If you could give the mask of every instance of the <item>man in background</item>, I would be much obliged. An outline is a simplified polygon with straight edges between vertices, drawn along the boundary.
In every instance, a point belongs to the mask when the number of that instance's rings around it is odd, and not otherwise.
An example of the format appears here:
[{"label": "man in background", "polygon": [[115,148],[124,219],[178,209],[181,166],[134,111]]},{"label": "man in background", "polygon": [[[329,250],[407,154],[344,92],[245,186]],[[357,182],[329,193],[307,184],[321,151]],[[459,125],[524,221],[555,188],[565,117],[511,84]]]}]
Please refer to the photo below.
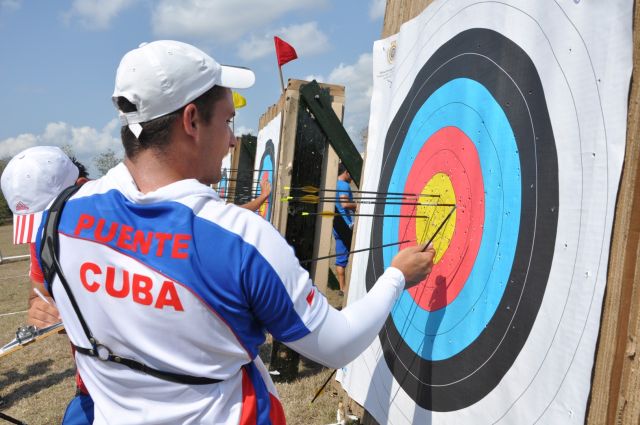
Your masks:
[{"label": "man in background", "polygon": [[335,241],[336,260],[335,262],[337,278],[339,283],[339,291],[340,295],[344,295],[345,285],[346,287],[345,270],[348,263],[349,252],[351,244],[351,237],[353,225],[353,219],[352,215],[356,209],[356,204],[353,200],[353,196],[350,185],[351,181],[351,177],[344,164],[339,162],[338,171],[338,175],[336,187],[336,196],[335,205],[340,217],[335,217],[334,222],[333,234]]},{"label": "man in background", "polygon": [[[25,150],[14,156],[6,166],[0,179],[2,191],[14,216],[13,239],[14,244],[29,244],[30,254],[30,262],[29,273],[31,288],[29,292],[27,322],[37,328],[43,328],[59,323],[61,319],[56,304],[44,287],[44,277],[38,261],[35,245],[38,229],[42,220],[45,208],[66,188],[72,185],[81,185],[88,181],[88,174],[85,167],[74,158],[69,158],[60,148],[53,146],[36,146]],[[62,423],[76,425],[93,423],[93,403],[79,374],[76,372],[76,395],[69,404]],[[73,418],[72,422],[67,418]]]}]

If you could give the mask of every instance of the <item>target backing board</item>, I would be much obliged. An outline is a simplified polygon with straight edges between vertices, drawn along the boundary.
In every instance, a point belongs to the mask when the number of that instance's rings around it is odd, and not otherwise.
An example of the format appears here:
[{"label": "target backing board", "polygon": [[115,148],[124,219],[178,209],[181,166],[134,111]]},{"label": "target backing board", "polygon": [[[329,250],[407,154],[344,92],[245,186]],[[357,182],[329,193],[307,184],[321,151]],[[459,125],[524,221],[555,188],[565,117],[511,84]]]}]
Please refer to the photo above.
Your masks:
[{"label": "target backing board", "polygon": [[260,182],[267,181],[272,185],[272,192],[268,199],[263,203],[257,213],[267,220],[271,222],[272,215],[274,194],[276,191],[275,185],[276,181],[278,158],[281,130],[282,114],[278,113],[275,117],[268,122],[265,126],[258,131],[256,153],[254,171],[254,188],[255,196],[259,196],[261,192]]},{"label": "target backing board", "polygon": [[381,423],[400,424],[584,423],[606,277],[611,230],[625,144],[627,99],[631,70],[631,35],[632,1],[586,2],[578,0],[504,1],[443,0],[433,2],[420,16],[404,24],[400,32],[374,44],[374,83],[363,190],[413,194],[417,202],[362,205],[358,224],[355,250],[404,242],[354,255],[348,303],[356,302],[369,290],[400,248],[426,242],[441,227],[433,242],[437,252],[432,274],[417,286],[402,293],[373,345],[337,375],[346,391]]}]

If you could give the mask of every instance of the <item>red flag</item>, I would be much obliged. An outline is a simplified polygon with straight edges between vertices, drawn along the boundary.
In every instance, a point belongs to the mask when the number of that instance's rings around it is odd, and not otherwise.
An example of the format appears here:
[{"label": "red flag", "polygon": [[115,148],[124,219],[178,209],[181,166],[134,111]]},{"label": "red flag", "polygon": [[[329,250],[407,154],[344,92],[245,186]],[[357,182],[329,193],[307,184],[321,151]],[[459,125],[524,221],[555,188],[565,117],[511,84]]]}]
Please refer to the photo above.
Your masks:
[{"label": "red flag", "polygon": [[283,40],[276,36],[274,36],[274,40],[277,58],[279,67],[297,58],[297,54],[294,48],[289,44]]}]

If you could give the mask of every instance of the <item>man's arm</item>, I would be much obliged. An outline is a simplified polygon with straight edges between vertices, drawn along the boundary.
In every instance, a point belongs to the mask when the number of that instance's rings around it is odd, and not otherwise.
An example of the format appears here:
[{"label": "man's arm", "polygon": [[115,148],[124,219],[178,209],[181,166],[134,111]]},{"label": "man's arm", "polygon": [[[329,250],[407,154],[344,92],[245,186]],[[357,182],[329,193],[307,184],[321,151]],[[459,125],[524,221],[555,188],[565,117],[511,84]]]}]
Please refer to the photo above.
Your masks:
[{"label": "man's arm", "polygon": [[329,367],[340,368],[352,361],[371,343],[382,327],[395,302],[403,291],[421,282],[431,272],[435,250],[431,247],[422,252],[423,246],[414,246],[400,251],[392,261],[391,265],[378,280],[370,291],[361,299],[340,311],[330,307],[322,323],[307,335],[286,345],[310,359]]},{"label": "man's arm", "polygon": [[[55,306],[53,299],[41,283],[31,280],[31,290],[29,294],[28,305],[29,303],[28,314],[28,323],[34,325],[38,328],[43,328],[57,323],[61,321],[58,310]],[[36,289],[42,294],[43,298],[42,298],[37,294]]]},{"label": "man's arm", "polygon": [[341,194],[339,198],[341,206],[346,210],[356,211],[356,203],[350,200],[348,196],[343,194]]},{"label": "man's arm", "polygon": [[240,206],[251,211],[255,211],[259,209],[262,204],[267,200],[271,192],[271,184],[267,181],[261,181],[260,186],[261,192],[259,196],[252,200]]},{"label": "man's arm", "polygon": [[28,304],[28,323],[34,325],[38,328],[43,328],[57,323],[61,320],[57,309],[52,298],[44,286],[44,277],[36,257],[35,244],[30,244],[30,270],[29,274],[31,283],[31,289],[29,293]]}]

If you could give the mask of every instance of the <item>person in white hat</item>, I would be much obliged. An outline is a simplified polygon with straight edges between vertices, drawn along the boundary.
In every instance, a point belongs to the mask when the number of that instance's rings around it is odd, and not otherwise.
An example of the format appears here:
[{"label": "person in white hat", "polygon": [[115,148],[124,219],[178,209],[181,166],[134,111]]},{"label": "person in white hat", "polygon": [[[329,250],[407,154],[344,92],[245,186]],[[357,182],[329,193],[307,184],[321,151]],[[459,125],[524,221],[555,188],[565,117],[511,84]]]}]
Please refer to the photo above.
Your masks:
[{"label": "person in white hat", "polygon": [[44,210],[65,188],[75,184],[82,184],[88,181],[88,174],[84,166],[73,158],[69,158],[61,149],[55,146],[36,146],[21,151],[11,159],[3,171],[0,181],[2,191],[13,214],[13,244],[30,244],[30,267],[29,274],[32,284],[29,298],[28,323],[40,328],[52,325],[60,321],[58,310],[50,301],[39,296],[44,290],[44,278],[38,265],[35,250],[35,243]]},{"label": "person in white hat", "polygon": [[[29,275],[31,283],[31,291],[29,291],[27,321],[38,328],[43,328],[60,322],[60,316],[56,305],[44,286],[44,276],[38,263],[36,251],[36,241],[44,210],[63,190],[72,185],[84,184],[89,179],[85,167],[73,158],[69,158],[60,148],[53,146],[36,146],[22,151],[13,157],[6,166],[0,178],[1,189],[13,214],[13,244],[29,244],[30,252],[30,266]],[[91,423],[91,420],[79,421],[79,417],[92,418],[91,400],[79,374],[76,374],[77,394],[68,405],[67,412],[72,412],[76,424]]]},{"label": "person in white hat", "polygon": [[66,154],[59,148],[54,146],[36,146],[22,151],[13,157],[6,166],[0,179],[2,191],[13,214],[13,244],[30,244],[30,275],[32,286],[29,297],[28,323],[41,328],[60,322],[58,311],[52,303],[38,296],[43,290],[43,278],[37,263],[35,252],[35,243],[38,229],[45,209],[62,190],[76,183],[80,175],[80,170]]},{"label": "person in white hat", "polygon": [[79,175],[79,171],[68,156],[59,148],[54,146],[37,146],[24,150],[13,157],[6,166],[2,174],[1,181],[2,190],[9,207],[13,213],[13,243],[18,244],[35,242],[36,231],[40,223],[42,213],[48,205],[63,189],[74,184]]},{"label": "person in white hat", "polygon": [[269,223],[248,210],[224,203],[208,185],[220,181],[222,159],[235,139],[229,124],[235,113],[231,88],[249,88],[254,82],[254,72],[244,68],[224,66],[194,46],[175,41],[162,40],[142,45],[124,55],[118,68],[113,98],[122,122],[121,134],[126,158],[102,178],[86,183],[64,206],[58,228],[60,270],[48,284],[57,301],[68,334],[76,349],[76,363],[95,403],[95,424],[135,424],[158,423],[185,424],[285,424],[284,414],[274,386],[258,354],[266,332],[310,358],[331,367],[341,367],[357,356],[376,336],[402,290],[424,279],[432,267],[433,249],[408,248],[400,252],[364,299],[340,311],[331,308],[323,295],[317,291],[289,245]]}]

